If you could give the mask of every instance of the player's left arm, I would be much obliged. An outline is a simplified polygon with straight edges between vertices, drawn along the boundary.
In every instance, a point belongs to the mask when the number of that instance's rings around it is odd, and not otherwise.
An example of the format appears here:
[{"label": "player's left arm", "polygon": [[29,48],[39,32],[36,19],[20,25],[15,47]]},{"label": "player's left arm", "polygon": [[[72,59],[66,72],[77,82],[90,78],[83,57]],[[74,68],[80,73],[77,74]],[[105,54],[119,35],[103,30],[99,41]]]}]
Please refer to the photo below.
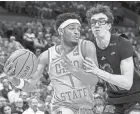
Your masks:
[{"label": "player's left arm", "polygon": [[[129,41],[122,41],[124,42],[120,43],[118,47],[119,47],[119,55],[121,60],[120,65],[121,74],[120,75],[118,74],[112,74],[102,70],[96,67],[96,65],[92,64],[92,69],[93,70],[88,71],[91,72],[94,74],[95,74],[102,79],[112,84],[127,90],[130,90],[132,86],[133,82],[134,67],[133,56],[133,50],[132,46]],[[89,63],[91,65],[90,63],[92,62],[86,62]],[[91,68],[90,66],[87,67],[90,67]]]}]

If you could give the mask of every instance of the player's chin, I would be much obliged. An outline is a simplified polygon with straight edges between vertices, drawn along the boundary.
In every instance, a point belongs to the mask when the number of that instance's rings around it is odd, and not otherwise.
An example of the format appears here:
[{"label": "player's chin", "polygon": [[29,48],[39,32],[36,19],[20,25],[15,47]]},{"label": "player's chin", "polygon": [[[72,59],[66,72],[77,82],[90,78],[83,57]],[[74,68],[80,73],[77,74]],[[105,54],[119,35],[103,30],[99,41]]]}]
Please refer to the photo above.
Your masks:
[{"label": "player's chin", "polygon": [[74,45],[78,45],[78,41],[72,41],[73,46]]},{"label": "player's chin", "polygon": [[78,44],[79,39],[72,39],[72,43],[75,44],[73,43]]}]

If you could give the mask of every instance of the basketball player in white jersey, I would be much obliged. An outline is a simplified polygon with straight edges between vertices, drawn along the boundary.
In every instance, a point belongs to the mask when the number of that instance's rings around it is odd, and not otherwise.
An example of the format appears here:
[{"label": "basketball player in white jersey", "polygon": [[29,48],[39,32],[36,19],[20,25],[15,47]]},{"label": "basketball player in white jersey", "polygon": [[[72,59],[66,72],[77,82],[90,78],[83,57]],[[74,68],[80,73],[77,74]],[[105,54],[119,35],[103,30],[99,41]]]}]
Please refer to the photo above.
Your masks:
[{"label": "basketball player in white jersey", "polygon": [[[48,50],[44,52],[40,55],[39,60],[38,68],[31,80],[31,83],[27,84],[28,85],[24,84],[26,86],[22,88],[26,90],[28,89],[25,89],[31,87],[30,88],[35,85],[40,78],[45,68],[47,68],[54,90],[54,96],[52,100],[53,112],[53,114],[93,114],[94,100],[92,96],[92,94],[89,87],[91,83],[95,81],[94,80],[86,83],[86,84],[81,80],[74,76],[73,75],[72,71],[73,70],[77,68],[77,73],[78,72],[82,71],[79,69],[84,69],[84,59],[87,58],[91,58],[96,64],[97,66],[96,50],[94,45],[92,42],[80,39],[80,31],[81,27],[80,20],[81,20],[79,16],[74,13],[65,13],[58,16],[56,22],[56,28],[59,34],[59,35],[61,41],[60,45],[56,45],[48,49]],[[82,74],[83,76],[88,77],[86,74],[93,75],[86,72],[85,76],[83,71]],[[98,82],[97,77],[95,77],[96,83]],[[67,63],[67,61],[71,61],[71,64]],[[69,70],[68,66],[69,67],[73,68]]]}]

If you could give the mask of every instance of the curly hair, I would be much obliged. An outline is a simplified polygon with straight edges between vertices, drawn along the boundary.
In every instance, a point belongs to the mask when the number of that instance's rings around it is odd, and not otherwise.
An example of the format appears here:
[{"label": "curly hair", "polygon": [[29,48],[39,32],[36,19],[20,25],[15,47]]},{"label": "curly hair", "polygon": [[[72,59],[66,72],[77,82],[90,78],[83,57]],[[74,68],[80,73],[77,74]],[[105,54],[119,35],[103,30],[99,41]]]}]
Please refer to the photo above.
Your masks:
[{"label": "curly hair", "polygon": [[56,26],[55,26],[57,31],[57,29],[58,29],[61,24],[65,21],[69,19],[78,19],[81,23],[81,18],[78,14],[74,13],[62,13],[64,14],[60,14],[56,19]]},{"label": "curly hair", "polygon": [[111,10],[109,6],[98,4],[97,5],[88,10],[86,14],[86,15],[89,23],[91,18],[94,14],[102,13],[105,14],[108,18],[108,22],[113,24],[114,17]]}]

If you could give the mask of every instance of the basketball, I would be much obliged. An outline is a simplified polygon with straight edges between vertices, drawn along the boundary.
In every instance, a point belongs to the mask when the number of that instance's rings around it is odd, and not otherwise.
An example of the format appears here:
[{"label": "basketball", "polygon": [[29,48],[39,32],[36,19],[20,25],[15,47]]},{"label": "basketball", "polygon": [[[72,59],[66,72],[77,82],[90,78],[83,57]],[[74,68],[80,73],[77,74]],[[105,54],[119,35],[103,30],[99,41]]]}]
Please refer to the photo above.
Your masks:
[{"label": "basketball", "polygon": [[[23,79],[28,79],[30,78],[32,74],[34,74],[37,69],[38,61],[38,60],[35,54],[32,52],[26,49],[21,49],[17,50],[11,54],[9,58],[7,60],[4,66],[4,70],[8,64],[13,63],[13,67],[15,68],[14,75],[15,73],[15,77]],[[7,74],[6,71],[5,73]]]}]

